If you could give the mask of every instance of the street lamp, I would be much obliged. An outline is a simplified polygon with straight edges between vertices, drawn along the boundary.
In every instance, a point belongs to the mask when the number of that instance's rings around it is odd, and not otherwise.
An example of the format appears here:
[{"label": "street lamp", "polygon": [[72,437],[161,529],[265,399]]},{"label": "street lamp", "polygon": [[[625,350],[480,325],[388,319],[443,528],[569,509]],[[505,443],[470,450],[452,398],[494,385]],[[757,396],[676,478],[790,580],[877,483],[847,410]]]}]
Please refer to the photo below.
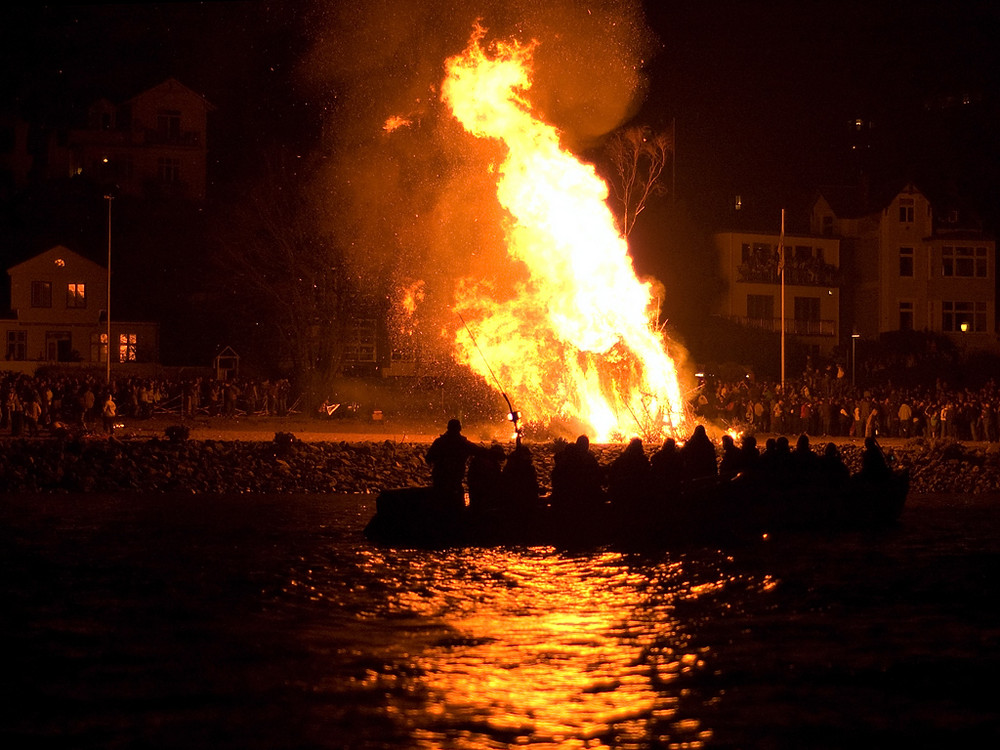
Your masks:
[{"label": "street lamp", "polygon": [[861,334],[853,333],[851,337],[852,339],[852,387],[856,386],[856,343]]},{"label": "street lamp", "polygon": [[109,193],[104,196],[108,203],[107,260],[107,282],[106,319],[106,383],[110,388],[111,368],[111,317],[110,313],[111,295],[111,207],[114,196]]}]

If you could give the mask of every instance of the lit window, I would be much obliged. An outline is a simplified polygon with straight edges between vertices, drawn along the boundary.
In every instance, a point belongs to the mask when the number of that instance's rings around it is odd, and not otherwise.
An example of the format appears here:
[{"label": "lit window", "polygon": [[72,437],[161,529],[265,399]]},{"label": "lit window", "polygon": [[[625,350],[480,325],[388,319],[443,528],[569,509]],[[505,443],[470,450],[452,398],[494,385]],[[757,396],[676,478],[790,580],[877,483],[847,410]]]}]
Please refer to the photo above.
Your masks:
[{"label": "lit window", "polygon": [[86,295],[85,284],[81,283],[69,283],[67,286],[67,308],[86,308]]},{"label": "lit window", "polygon": [[136,361],[137,335],[133,333],[123,333],[119,335],[119,362],[132,362]]},{"label": "lit window", "polygon": [[107,362],[107,346],[108,338],[106,333],[95,334],[95,333],[91,335],[91,361],[96,362]]}]

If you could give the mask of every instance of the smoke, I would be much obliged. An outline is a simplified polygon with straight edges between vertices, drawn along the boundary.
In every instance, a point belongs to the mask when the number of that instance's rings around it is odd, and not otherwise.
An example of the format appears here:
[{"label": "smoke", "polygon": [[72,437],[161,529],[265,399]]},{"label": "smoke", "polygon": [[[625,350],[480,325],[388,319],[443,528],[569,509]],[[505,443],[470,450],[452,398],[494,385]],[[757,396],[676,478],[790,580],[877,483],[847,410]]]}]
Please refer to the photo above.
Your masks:
[{"label": "smoke", "polygon": [[[529,96],[537,113],[561,130],[565,146],[577,151],[592,145],[631,116],[646,92],[642,66],[656,43],[644,23],[639,4],[630,0],[597,0],[586,5],[571,1],[362,0],[350,4],[328,1],[315,5],[310,20],[313,46],[300,71],[325,109],[324,168],[311,194],[321,204],[327,232],[339,239],[359,286],[388,303],[389,309],[409,319],[398,328],[417,331],[425,355],[449,339],[441,333],[460,324],[451,311],[457,280],[472,277],[499,285],[510,284],[515,271],[505,259],[503,219],[489,167],[503,156],[497,144],[468,136],[439,100],[445,60],[465,49],[476,21],[488,30],[486,40],[516,38],[523,42],[536,41],[534,82]],[[422,294],[413,316],[399,297],[419,282]]]}]

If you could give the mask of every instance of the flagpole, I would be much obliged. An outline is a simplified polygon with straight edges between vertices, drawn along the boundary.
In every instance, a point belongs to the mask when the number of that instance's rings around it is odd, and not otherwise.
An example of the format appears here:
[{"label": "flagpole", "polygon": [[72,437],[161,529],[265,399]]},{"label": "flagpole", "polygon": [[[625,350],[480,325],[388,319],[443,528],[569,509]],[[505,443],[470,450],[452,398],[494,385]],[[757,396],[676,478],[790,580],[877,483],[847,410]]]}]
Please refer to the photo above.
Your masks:
[{"label": "flagpole", "polygon": [[785,313],[785,249],[784,245],[785,223],[785,210],[781,209],[781,225],[779,243],[780,290],[781,298],[780,306],[781,308],[781,387],[783,393],[785,384],[785,336],[786,332]]}]

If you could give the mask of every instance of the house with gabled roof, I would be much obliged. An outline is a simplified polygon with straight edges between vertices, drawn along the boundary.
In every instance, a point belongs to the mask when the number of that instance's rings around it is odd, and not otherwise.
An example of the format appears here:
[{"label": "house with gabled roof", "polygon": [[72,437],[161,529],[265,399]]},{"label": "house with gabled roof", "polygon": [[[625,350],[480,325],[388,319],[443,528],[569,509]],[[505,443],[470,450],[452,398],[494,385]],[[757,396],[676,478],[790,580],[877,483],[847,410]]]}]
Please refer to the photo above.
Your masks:
[{"label": "house with gabled roof", "polygon": [[152,197],[158,196],[198,200],[205,199],[207,179],[207,116],[214,108],[205,98],[173,78],[168,79],[118,105],[103,97],[89,107],[87,126],[69,132],[70,174],[88,174],[101,184],[115,185],[119,194]]},{"label": "house with gabled roof", "polygon": [[864,191],[836,188],[821,188],[812,205],[810,220],[811,232],[840,239],[844,286],[844,332],[871,339],[892,331],[921,330],[945,335],[964,349],[1000,350],[996,333],[996,244],[969,210],[944,199],[933,200],[912,182],[877,196]]},{"label": "house with gabled roof", "polygon": [[[58,245],[8,269],[11,287],[11,310],[0,322],[0,341],[4,342],[5,363],[2,369],[32,374],[41,366],[59,363],[81,363],[106,366],[108,359],[108,269],[63,246]],[[159,362],[159,326],[152,322],[119,321],[112,318],[110,327],[111,341],[111,362],[117,367]]]}]

